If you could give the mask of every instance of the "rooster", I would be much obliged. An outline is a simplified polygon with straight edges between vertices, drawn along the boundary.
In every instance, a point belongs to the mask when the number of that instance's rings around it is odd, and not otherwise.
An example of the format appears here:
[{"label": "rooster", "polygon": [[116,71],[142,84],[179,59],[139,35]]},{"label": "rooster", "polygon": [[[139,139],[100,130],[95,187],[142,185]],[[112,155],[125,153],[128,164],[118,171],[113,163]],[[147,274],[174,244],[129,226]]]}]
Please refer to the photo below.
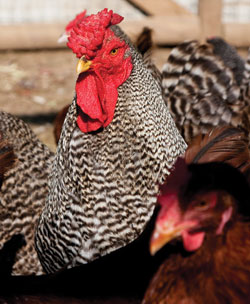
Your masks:
[{"label": "rooster", "polygon": [[[249,102],[249,65],[247,61],[244,70],[240,69],[236,71],[232,67],[231,63],[235,62],[236,55],[228,52],[228,57],[216,55],[217,48],[215,46],[215,52],[212,44],[207,44],[201,45],[195,41],[189,41],[181,44],[172,50],[168,59],[162,70],[162,84],[164,99],[169,108],[177,126],[187,143],[197,135],[201,133],[205,134],[212,128],[219,126],[229,125],[236,128],[241,128],[245,133],[249,135],[249,115],[250,111]],[[239,73],[241,76],[241,83],[239,84]]]},{"label": "rooster", "polygon": [[247,180],[239,170],[225,163],[216,163],[191,164],[187,166],[184,160],[179,159],[166,185],[161,188],[161,193],[158,199],[161,206],[152,236],[150,244],[151,253],[154,254],[167,243],[176,238],[182,240],[183,246],[178,243],[168,248],[172,253],[162,264],[154,276],[145,294],[143,303],[177,303],[194,303],[198,304],[205,303],[248,303],[250,296],[249,284],[250,280],[250,257],[249,253],[250,247],[250,240],[249,236],[250,228],[249,218],[250,214],[249,204],[250,198],[250,189]]},{"label": "rooster", "polygon": [[68,45],[79,58],[78,70],[79,74],[76,84],[76,95],[68,111],[55,156],[38,140],[30,129],[21,121],[5,113],[0,112],[0,129],[4,134],[5,139],[12,144],[18,160],[17,164],[7,174],[2,186],[1,201],[1,245],[15,234],[22,233],[27,243],[17,254],[17,258],[13,268],[13,274],[37,274],[42,272],[34,247],[33,238],[36,227],[35,245],[44,270],[50,272],[88,262],[128,244],[142,233],[154,210],[158,185],[169,172],[176,158],[185,152],[186,144],[178,131],[163,100],[160,86],[143,63],[142,57],[117,25],[123,18],[104,8],[100,13],[86,17],[74,26],[70,34]]},{"label": "rooster", "polygon": [[79,74],[76,84],[76,96],[68,111],[61,134],[51,176],[49,195],[38,223],[35,241],[40,260],[46,272],[53,272],[65,267],[71,267],[88,262],[127,244],[139,236],[152,214],[156,201],[155,195],[158,190],[158,184],[169,171],[176,157],[184,152],[186,145],[179,133],[162,98],[161,88],[144,65],[141,56],[117,25],[124,18],[105,9],[95,15],[90,15],[75,25],[68,39],[68,45],[80,59],[77,68]]}]

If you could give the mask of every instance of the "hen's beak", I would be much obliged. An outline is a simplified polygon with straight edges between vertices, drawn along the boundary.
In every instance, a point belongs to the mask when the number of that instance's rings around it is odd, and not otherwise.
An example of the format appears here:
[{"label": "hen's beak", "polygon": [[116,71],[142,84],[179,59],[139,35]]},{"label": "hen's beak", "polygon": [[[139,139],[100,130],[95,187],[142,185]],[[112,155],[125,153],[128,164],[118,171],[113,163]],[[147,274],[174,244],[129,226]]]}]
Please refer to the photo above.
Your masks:
[{"label": "hen's beak", "polygon": [[179,226],[175,227],[174,225],[169,225],[168,229],[163,231],[157,227],[155,229],[152,235],[150,242],[150,254],[153,255],[158,251],[166,244],[172,240],[180,236],[183,230],[183,226]]},{"label": "hen's beak", "polygon": [[90,67],[92,63],[92,61],[86,59],[85,56],[82,56],[79,60],[78,64],[77,65],[77,73],[78,75],[82,73],[87,71]]},{"label": "hen's beak", "polygon": [[162,228],[158,225],[159,226],[156,225],[155,229],[152,235],[150,242],[150,251],[151,255],[153,255],[169,242],[174,239],[180,237],[184,231],[188,231],[188,230],[193,228],[198,224],[194,221],[188,220],[182,220],[177,223],[174,221],[169,221],[165,224],[164,228]]}]

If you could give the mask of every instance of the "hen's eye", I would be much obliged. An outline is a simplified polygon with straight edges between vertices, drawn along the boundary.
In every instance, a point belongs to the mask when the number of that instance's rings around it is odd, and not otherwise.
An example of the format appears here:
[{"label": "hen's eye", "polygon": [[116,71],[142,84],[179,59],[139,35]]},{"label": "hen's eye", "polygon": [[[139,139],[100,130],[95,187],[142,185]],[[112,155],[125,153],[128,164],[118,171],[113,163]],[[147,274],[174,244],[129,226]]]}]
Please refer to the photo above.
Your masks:
[{"label": "hen's eye", "polygon": [[112,55],[116,55],[118,51],[118,48],[115,48],[111,50],[110,54]]},{"label": "hen's eye", "polygon": [[197,208],[203,208],[207,207],[207,205],[206,201],[202,200],[203,201],[199,201],[196,205]]}]

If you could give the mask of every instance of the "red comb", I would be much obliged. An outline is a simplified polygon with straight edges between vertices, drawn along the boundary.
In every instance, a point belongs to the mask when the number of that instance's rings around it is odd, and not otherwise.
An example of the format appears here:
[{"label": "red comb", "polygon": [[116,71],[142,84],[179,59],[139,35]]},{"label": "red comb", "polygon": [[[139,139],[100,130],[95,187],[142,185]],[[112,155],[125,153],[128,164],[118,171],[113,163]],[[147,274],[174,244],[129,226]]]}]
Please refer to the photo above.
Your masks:
[{"label": "red comb", "polygon": [[158,201],[159,203],[164,205],[165,201],[164,197],[172,193],[178,193],[181,188],[186,184],[190,176],[187,165],[185,161],[182,157],[178,157],[168,178],[166,183],[160,186],[161,193],[158,197]]},{"label": "red comb", "polygon": [[85,16],[86,14],[86,10],[83,11],[83,12],[77,15],[76,16],[73,20],[69,22],[65,29],[65,30],[68,34],[73,28],[76,24],[80,23]]},{"label": "red comb", "polygon": [[79,21],[81,22],[76,23],[71,32],[68,41],[68,47],[72,49],[72,50],[77,56],[79,58],[85,55],[87,59],[91,59],[95,56],[96,52],[102,43],[106,29],[110,26],[120,23],[124,19],[120,15],[113,13],[113,11],[106,8],[96,14],[93,14],[87,17]]}]

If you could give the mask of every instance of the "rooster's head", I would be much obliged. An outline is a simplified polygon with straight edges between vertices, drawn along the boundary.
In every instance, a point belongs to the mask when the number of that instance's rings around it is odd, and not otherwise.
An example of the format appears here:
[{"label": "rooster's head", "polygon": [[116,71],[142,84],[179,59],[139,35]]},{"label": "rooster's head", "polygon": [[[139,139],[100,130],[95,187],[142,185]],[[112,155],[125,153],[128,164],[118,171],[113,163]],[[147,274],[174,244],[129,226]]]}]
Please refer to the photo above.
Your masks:
[{"label": "rooster's head", "polygon": [[98,130],[99,128],[108,126],[111,122],[113,118],[118,97],[118,88],[129,76],[132,70],[132,63],[129,45],[114,33],[110,27],[121,22],[124,18],[110,10],[105,9],[98,13],[85,17],[75,24],[70,32],[70,36],[68,40],[68,45],[80,60],[77,66],[78,77],[76,85],[76,91],[78,110],[78,114],[77,123],[82,132],[89,132]]}]

